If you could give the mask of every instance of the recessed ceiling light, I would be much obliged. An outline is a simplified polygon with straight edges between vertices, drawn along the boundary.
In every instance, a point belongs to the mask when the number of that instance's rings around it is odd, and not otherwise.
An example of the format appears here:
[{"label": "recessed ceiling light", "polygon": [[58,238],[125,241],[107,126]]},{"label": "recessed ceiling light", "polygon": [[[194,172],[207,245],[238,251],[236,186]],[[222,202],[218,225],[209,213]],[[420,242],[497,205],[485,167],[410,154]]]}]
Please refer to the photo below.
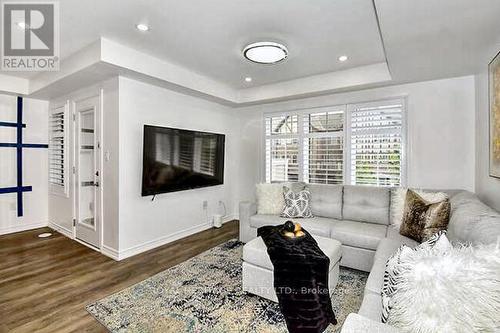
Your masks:
[{"label": "recessed ceiling light", "polygon": [[245,80],[247,82],[251,82],[252,80],[252,78],[250,77],[246,77]]},{"label": "recessed ceiling light", "polygon": [[338,58],[338,59],[340,62],[344,62],[348,60],[348,57],[345,55],[343,55]]},{"label": "recessed ceiling light", "polygon": [[149,31],[149,29],[150,29],[148,25],[144,24],[137,24],[136,27],[138,30],[142,31],[146,32],[144,31]]},{"label": "recessed ceiling light", "polygon": [[24,22],[18,22],[17,25],[19,28],[23,29],[23,30],[27,28],[27,24]]},{"label": "recessed ceiling light", "polygon": [[253,62],[261,64],[274,64],[282,61],[287,58],[288,54],[288,50],[284,45],[273,42],[258,42],[249,45],[244,48],[243,53],[244,57]]}]

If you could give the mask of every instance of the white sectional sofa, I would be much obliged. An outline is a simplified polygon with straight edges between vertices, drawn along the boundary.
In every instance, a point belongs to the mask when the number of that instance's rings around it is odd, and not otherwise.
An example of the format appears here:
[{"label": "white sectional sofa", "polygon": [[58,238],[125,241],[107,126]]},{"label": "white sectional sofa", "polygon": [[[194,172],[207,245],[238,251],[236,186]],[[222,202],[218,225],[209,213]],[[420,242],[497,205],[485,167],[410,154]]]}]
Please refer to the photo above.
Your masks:
[{"label": "white sectional sofa", "polygon": [[[292,220],[301,223],[311,234],[336,239],[342,243],[342,253],[341,266],[370,272],[365,289],[362,305],[357,315],[348,316],[343,332],[355,332],[357,327],[368,327],[372,322],[374,331],[385,332],[382,328],[387,327],[387,332],[395,332],[394,328],[381,324],[381,291],[386,261],[400,245],[406,244],[412,247],[419,244],[413,240],[403,236],[391,225],[390,215],[391,189],[375,187],[330,185],[307,185],[311,192],[311,206],[314,218]],[[460,190],[446,190],[450,198],[451,208],[450,223],[448,227],[448,237],[452,242],[489,243],[496,242],[500,234],[500,217],[498,213],[481,202],[474,193]],[[275,225],[284,223],[288,219],[273,215],[257,215],[256,204],[251,202],[240,202],[240,240],[245,243],[256,237],[257,228],[266,225]]]}]

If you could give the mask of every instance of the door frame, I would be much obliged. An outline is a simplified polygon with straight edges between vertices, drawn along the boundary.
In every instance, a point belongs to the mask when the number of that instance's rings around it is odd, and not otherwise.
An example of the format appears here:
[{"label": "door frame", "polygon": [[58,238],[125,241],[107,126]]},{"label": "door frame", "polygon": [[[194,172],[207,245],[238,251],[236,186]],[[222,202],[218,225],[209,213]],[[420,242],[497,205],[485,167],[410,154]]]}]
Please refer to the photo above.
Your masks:
[{"label": "door frame", "polygon": [[[74,240],[90,248],[99,252],[102,252],[103,246],[103,231],[104,227],[103,210],[103,187],[104,181],[102,176],[103,174],[103,147],[103,136],[102,132],[103,124],[103,101],[104,93],[103,89],[99,89],[96,95],[96,92],[86,94],[72,100],[71,104],[72,124],[73,131],[72,132],[73,146],[71,159],[72,161],[72,170],[71,174],[74,185],[72,189],[73,199],[72,208],[73,214],[73,226],[72,234]],[[94,150],[95,157],[97,157],[96,167],[99,171],[99,186],[95,194],[95,201],[100,203],[95,208],[95,214],[99,216],[99,221],[100,225],[98,246],[96,247],[77,238],[76,230],[77,218],[77,209],[79,208],[77,204],[78,197],[77,193],[79,186],[77,183],[77,172],[78,174],[77,155],[79,152],[77,145],[77,141],[78,129],[76,125],[77,109],[77,104],[91,98],[97,98],[98,109],[94,115],[95,119],[95,138],[98,143]]]}]

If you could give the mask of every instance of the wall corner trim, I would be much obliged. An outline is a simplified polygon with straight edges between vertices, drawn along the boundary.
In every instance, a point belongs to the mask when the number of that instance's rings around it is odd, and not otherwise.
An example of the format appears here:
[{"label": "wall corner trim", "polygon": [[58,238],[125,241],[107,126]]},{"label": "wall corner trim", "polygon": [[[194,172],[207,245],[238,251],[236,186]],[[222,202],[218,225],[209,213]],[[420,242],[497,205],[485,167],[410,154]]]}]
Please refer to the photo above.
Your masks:
[{"label": "wall corner trim", "polygon": [[118,261],[120,260],[119,251],[113,248],[106,245],[103,245],[101,249],[101,253],[106,256],[116,261]]}]

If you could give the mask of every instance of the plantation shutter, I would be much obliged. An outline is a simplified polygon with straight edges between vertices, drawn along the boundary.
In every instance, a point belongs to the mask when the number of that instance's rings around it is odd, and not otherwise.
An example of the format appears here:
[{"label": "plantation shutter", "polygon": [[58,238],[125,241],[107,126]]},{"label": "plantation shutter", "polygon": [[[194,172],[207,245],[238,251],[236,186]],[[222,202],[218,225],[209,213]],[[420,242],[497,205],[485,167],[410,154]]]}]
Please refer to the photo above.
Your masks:
[{"label": "plantation shutter", "polygon": [[265,182],[301,181],[317,184],[347,184],[381,186],[404,186],[404,148],[405,134],[404,130],[405,100],[403,98],[369,103],[349,104],[299,110],[277,114],[268,114],[264,116],[265,128]]},{"label": "plantation shutter", "polygon": [[404,103],[402,99],[371,103],[350,105],[350,172],[351,184],[360,185],[385,186],[400,186],[402,181],[402,161],[403,117]]},{"label": "plantation shutter", "polygon": [[64,188],[66,184],[65,173],[65,164],[67,163],[65,153],[65,129],[66,123],[65,112],[65,108],[61,107],[53,110],[50,115],[49,122],[49,129],[50,133],[49,144],[49,183],[52,185]]},{"label": "plantation shutter", "polygon": [[274,182],[295,181],[299,181],[299,150],[298,127],[298,115],[285,115],[281,116],[265,117],[265,140],[266,144],[265,148],[266,160],[266,182]]},{"label": "plantation shutter", "polygon": [[316,112],[303,115],[303,130],[304,134],[303,145],[303,164],[304,180],[309,183],[324,184],[343,184],[344,176],[344,111],[345,107],[333,107],[323,112]]}]

